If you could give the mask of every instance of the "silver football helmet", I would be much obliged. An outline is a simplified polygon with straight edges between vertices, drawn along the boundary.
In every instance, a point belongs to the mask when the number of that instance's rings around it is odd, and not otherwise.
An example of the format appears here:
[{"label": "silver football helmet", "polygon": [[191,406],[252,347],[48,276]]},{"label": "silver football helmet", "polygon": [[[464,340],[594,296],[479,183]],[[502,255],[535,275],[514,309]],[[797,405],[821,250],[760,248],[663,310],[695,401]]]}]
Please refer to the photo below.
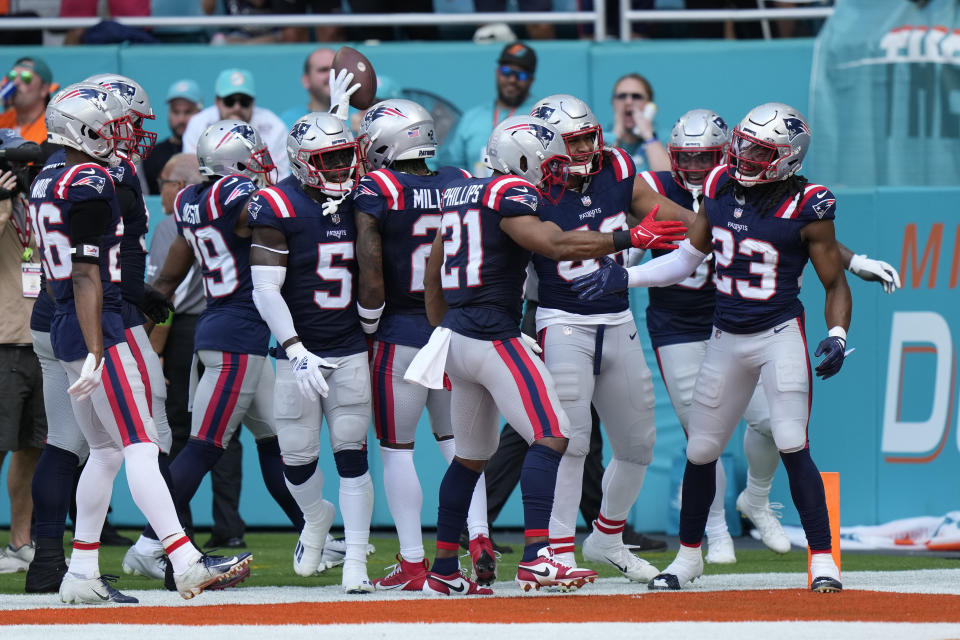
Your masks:
[{"label": "silver football helmet", "polygon": [[730,134],[728,126],[719,114],[709,109],[694,109],[683,114],[673,126],[667,147],[669,153],[673,178],[682,187],[688,191],[695,192],[702,190],[703,182],[711,170],[722,163],[729,144]]},{"label": "silver football helmet", "polygon": [[247,176],[261,188],[275,183],[276,169],[266,145],[262,140],[252,125],[240,120],[228,119],[216,122],[208,127],[200,136],[197,143],[197,154],[200,173],[207,176],[222,176],[237,173]]},{"label": "silver football helmet", "polygon": [[542,195],[556,203],[562,195],[568,174],[570,159],[566,152],[566,146],[560,133],[554,126],[541,119],[530,116],[513,116],[502,121],[495,127],[488,140],[486,151],[486,163],[491,170],[523,177],[534,185]]},{"label": "silver football helmet", "polygon": [[427,159],[435,156],[438,143],[435,131],[433,118],[427,110],[415,102],[404,99],[390,99],[377,103],[368,109],[362,120],[357,138],[361,152],[361,156],[369,169],[374,170],[387,166],[398,160]]},{"label": "silver football helmet", "polygon": [[135,154],[141,158],[146,158],[152,150],[157,140],[157,134],[143,129],[143,121],[156,119],[150,103],[148,95],[140,84],[128,77],[117,74],[104,73],[89,77],[84,82],[97,84],[110,90],[122,100],[129,110],[129,114],[136,138],[136,146],[130,150],[131,154]]},{"label": "silver football helmet", "polygon": [[[540,100],[533,108],[530,115],[548,122],[559,130],[566,144],[567,154],[571,157],[570,174],[591,175],[600,171],[602,160],[603,138],[601,125],[587,104],[574,96],[566,94],[555,94]],[[587,141],[592,148],[580,150],[580,145]],[[582,142],[578,140],[581,136],[586,136]],[[571,148],[572,141],[575,148]]]},{"label": "silver football helmet", "polygon": [[48,104],[45,116],[48,139],[51,143],[73,148],[113,166],[119,165],[136,138],[124,103],[111,92],[98,85],[90,83],[77,83],[67,87]]},{"label": "silver football helmet", "polygon": [[765,103],[752,109],[734,129],[728,153],[728,173],[744,186],[783,180],[793,175],[801,168],[803,159],[810,145],[811,133],[808,125],[799,111],[784,103]]},{"label": "silver football helmet", "polygon": [[327,195],[336,197],[346,195],[353,188],[357,169],[359,165],[359,148],[349,127],[343,120],[329,113],[315,112],[302,117],[295,122],[287,137],[287,152],[293,173],[302,184],[313,186]]}]

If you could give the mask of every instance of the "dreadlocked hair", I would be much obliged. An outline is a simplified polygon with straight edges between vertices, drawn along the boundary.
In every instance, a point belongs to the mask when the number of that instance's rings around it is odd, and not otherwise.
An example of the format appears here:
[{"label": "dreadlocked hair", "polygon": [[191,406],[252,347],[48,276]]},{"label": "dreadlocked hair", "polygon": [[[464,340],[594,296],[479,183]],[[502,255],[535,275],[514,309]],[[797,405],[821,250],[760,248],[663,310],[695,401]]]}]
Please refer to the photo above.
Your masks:
[{"label": "dreadlocked hair", "polygon": [[424,159],[416,158],[417,159],[398,160],[390,163],[389,168],[398,172],[419,175],[434,175],[434,173],[428,168]]},{"label": "dreadlocked hair", "polygon": [[795,174],[785,179],[769,183],[761,183],[749,188],[745,187],[733,179],[727,181],[718,189],[718,195],[722,195],[732,190],[737,197],[750,200],[758,209],[762,217],[769,212],[778,208],[785,200],[794,198],[803,191],[809,181],[803,176]]}]

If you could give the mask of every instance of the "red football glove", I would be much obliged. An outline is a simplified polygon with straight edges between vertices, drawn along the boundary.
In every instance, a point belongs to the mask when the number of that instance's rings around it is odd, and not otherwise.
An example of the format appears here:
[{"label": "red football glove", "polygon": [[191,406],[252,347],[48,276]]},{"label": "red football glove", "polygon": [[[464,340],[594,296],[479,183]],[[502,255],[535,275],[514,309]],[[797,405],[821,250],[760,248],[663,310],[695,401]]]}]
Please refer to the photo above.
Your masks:
[{"label": "red football glove", "polygon": [[678,247],[676,243],[683,240],[688,228],[680,221],[664,221],[656,220],[656,215],[659,209],[659,204],[654,206],[640,224],[630,229],[631,242],[633,247],[643,249],[674,249]]}]

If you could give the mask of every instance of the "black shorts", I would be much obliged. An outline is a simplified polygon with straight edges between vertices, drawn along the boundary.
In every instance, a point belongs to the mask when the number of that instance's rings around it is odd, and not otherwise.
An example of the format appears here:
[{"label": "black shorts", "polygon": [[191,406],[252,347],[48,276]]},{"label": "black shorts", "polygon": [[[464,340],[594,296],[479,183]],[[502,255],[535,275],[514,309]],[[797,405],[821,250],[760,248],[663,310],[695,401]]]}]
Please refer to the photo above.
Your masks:
[{"label": "black shorts", "polygon": [[15,451],[25,448],[42,448],[45,442],[47,433],[47,424],[42,391],[43,384],[40,364],[31,346],[20,346],[0,345],[0,451]]}]

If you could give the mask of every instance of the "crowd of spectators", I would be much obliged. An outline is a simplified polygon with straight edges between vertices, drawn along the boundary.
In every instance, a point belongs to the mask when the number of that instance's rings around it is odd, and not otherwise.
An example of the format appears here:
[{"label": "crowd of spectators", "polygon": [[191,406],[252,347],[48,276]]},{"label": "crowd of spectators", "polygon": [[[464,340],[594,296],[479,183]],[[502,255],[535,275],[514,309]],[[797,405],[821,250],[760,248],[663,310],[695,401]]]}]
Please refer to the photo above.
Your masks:
[{"label": "crowd of spectators", "polygon": [[[0,16],[100,17],[104,20],[94,27],[63,32],[3,32],[10,44],[103,44],[113,42],[195,42],[246,44],[288,42],[314,42],[462,39],[501,39],[504,32],[531,40],[593,38],[593,23],[555,25],[547,22],[523,25],[401,26],[389,24],[349,28],[327,25],[308,27],[257,26],[257,18],[270,15],[302,15],[420,13],[457,14],[476,12],[530,11],[543,12],[594,11],[594,0],[518,0],[514,4],[501,0],[412,0],[399,4],[374,0],[177,0],[12,0],[5,10],[0,2]],[[674,24],[636,22],[631,25],[631,38],[685,37],[690,38],[760,38],[764,35],[759,22],[678,23]],[[633,10],[678,9],[745,9],[832,5],[834,0],[631,0],[630,5]],[[223,28],[171,27],[140,29],[123,25],[113,20],[120,17],[173,16],[192,17],[206,15],[250,16],[250,26]],[[802,37],[814,35],[822,21],[772,21],[770,28],[773,37]],[[618,38],[620,29],[620,0],[605,0],[607,37]]]}]

